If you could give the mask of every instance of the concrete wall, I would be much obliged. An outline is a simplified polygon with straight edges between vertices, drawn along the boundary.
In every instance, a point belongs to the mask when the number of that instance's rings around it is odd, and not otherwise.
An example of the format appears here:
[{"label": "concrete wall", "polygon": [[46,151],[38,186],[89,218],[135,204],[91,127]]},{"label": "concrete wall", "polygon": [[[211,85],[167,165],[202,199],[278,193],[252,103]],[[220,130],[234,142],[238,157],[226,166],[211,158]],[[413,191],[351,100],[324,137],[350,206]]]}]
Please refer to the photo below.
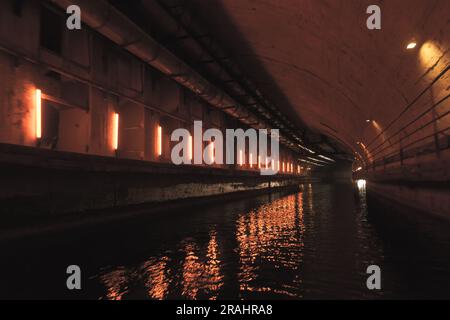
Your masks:
[{"label": "concrete wall", "polygon": [[445,219],[450,220],[450,190],[448,182],[450,179],[450,150],[448,149],[436,154],[427,154],[413,158],[409,161],[405,162],[401,165],[391,166],[368,172],[360,172],[354,176],[356,179],[361,178],[367,179],[367,189],[369,194],[379,201],[392,203],[403,207],[407,210],[412,210],[430,214]]},{"label": "concrete wall", "polygon": [[352,178],[352,163],[348,161],[339,161],[330,166],[318,167],[313,172],[314,177],[320,178],[322,181],[333,182],[339,181],[340,182],[351,182]]},{"label": "concrete wall", "polygon": [[[69,31],[65,26],[65,13],[55,9],[46,1],[23,1],[19,7],[14,7],[15,0],[0,2],[0,19],[1,23],[0,42],[0,143],[14,144],[55,150],[156,162],[170,163],[171,148],[175,144],[169,140],[172,130],[179,128],[186,128],[192,131],[193,120],[203,120],[205,129],[210,128],[246,128],[221,111],[213,108],[169,79],[85,26],[81,30]],[[43,96],[43,131],[53,126],[57,128],[55,136],[36,138],[36,104],[34,95],[36,89],[41,89]],[[117,152],[113,149],[113,119],[116,112],[120,114],[119,127],[119,144]],[[160,158],[156,153],[156,129],[159,124],[163,127],[163,154]],[[282,161],[293,163],[294,158],[290,150],[281,147]],[[47,119],[50,108],[59,121]],[[249,166],[241,166],[240,170],[250,170]],[[225,165],[214,167],[235,168]]]},{"label": "concrete wall", "polygon": [[298,188],[300,183],[309,181],[307,177],[287,175],[271,176],[261,176],[260,173],[191,166],[178,167],[170,164],[153,163],[137,160],[129,160],[44,150],[34,148],[0,144],[0,174],[2,178],[0,185],[0,197],[2,221],[2,229],[14,228],[26,225],[52,223],[71,217],[75,221],[92,218],[101,213],[100,209],[108,209],[106,217],[113,214],[111,210],[141,204],[152,206],[161,203],[175,203],[182,200],[246,192],[267,191],[288,188]]},{"label": "concrete wall", "polygon": [[441,183],[380,183],[369,181],[367,185],[368,193],[381,203],[390,202],[402,207],[403,211],[413,210],[415,212],[419,212],[429,214],[446,220],[450,220],[450,193],[447,186]]}]

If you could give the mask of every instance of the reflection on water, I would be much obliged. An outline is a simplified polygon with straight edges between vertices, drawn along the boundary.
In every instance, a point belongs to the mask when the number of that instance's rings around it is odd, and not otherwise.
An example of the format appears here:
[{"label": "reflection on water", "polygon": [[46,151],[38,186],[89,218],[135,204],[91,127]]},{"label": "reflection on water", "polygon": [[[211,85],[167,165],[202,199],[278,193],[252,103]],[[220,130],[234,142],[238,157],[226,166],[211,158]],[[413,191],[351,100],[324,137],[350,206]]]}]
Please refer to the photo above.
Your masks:
[{"label": "reflection on water", "polygon": [[[300,192],[293,194],[274,194],[210,206],[198,206],[124,222],[75,230],[0,245],[2,256],[0,298],[11,297],[121,299],[225,299],[280,298],[284,299],[349,298],[403,298],[450,297],[447,289],[450,284],[450,238],[449,225],[418,217],[407,217],[375,207],[367,206],[365,185],[358,181],[355,185],[305,184]],[[65,291],[65,268],[71,264],[79,264],[83,273],[83,290],[79,293]],[[366,267],[372,264],[380,265],[382,272],[382,291],[369,291],[366,287]]]},{"label": "reflection on water", "polygon": [[[238,244],[239,264],[238,280],[240,285],[240,296],[245,297],[247,292],[270,292],[277,294],[295,297],[299,287],[298,275],[294,275],[291,283],[277,283],[277,270],[286,272],[297,271],[302,259],[302,249],[303,245],[302,236],[303,222],[302,193],[291,195],[264,205],[248,213],[240,214],[237,220],[236,235]],[[262,272],[267,272],[267,281],[259,282]],[[269,269],[275,273],[268,273]]]},{"label": "reflection on water", "polygon": [[[181,283],[182,285],[181,296],[188,299],[207,298],[212,300],[216,300],[219,290],[223,284],[223,276],[220,269],[220,261],[218,257],[218,246],[215,232],[213,229],[210,233],[210,239],[207,246],[204,258],[202,260],[199,256],[202,252],[193,239],[184,239],[182,252],[184,256],[180,272]],[[123,296],[129,293],[129,284],[141,281],[147,291],[146,296],[153,299],[165,299],[169,292],[169,286],[172,281],[170,275],[175,273],[179,270],[171,270],[169,265],[170,259],[167,255],[160,258],[151,257],[136,268],[129,268],[128,270],[122,267],[100,274],[98,277],[100,281],[105,287],[107,292],[105,297],[99,297],[111,300],[121,300]]]},{"label": "reflection on water", "polygon": [[357,185],[358,188],[360,192],[365,192],[366,184],[366,180],[362,179],[360,179],[356,181]]}]

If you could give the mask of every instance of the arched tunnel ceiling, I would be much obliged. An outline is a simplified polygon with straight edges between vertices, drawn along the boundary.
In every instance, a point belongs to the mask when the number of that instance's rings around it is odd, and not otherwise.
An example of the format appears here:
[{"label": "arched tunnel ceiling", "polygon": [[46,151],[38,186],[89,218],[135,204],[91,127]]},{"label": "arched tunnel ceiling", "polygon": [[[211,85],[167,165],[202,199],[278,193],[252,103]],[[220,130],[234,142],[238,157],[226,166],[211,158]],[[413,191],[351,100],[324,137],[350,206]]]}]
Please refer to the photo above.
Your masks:
[{"label": "arched tunnel ceiling", "polygon": [[[356,141],[370,141],[386,125],[402,111],[408,103],[416,97],[449,62],[450,28],[450,0],[392,0],[386,1],[332,0],[192,0],[186,2],[191,12],[205,24],[212,35],[217,38],[258,85],[262,92],[284,112],[299,123],[304,122],[312,129],[345,144],[348,151],[358,150]],[[374,3],[381,7],[382,30],[368,30],[366,26],[366,8]],[[406,45],[414,37],[419,44],[415,50],[406,50]],[[376,126],[365,121],[368,119],[375,120]]]}]

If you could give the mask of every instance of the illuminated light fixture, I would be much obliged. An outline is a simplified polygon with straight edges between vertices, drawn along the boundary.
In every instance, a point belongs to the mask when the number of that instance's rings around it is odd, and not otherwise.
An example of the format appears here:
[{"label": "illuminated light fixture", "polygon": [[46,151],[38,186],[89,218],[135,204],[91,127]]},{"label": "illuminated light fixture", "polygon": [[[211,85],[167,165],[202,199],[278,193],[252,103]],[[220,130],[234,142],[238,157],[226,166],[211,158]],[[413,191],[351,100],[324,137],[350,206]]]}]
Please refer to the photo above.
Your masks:
[{"label": "illuminated light fixture", "polygon": [[243,164],[243,155],[242,150],[239,150],[239,165],[242,166]]},{"label": "illuminated light fixture", "polygon": [[211,163],[214,163],[215,159],[214,152],[215,154],[215,146],[214,141],[211,141],[210,144],[209,154],[211,161]]},{"label": "illuminated light fixture", "polygon": [[298,145],[299,147],[313,154],[314,154],[316,153],[312,150],[306,147],[299,144]]},{"label": "illuminated light fixture", "polygon": [[192,157],[193,151],[193,142],[192,137],[193,136],[189,135],[188,140],[188,159],[191,160],[192,160],[193,156]]},{"label": "illuminated light fixture", "polygon": [[271,166],[272,170],[275,170],[275,161],[273,158],[271,161]]},{"label": "illuminated light fixture", "polygon": [[360,180],[357,180],[357,183],[358,189],[362,190],[365,189],[366,185],[366,180],[362,179],[358,179]]},{"label": "illuminated light fixture", "polygon": [[406,48],[406,49],[410,50],[414,49],[417,45],[417,42],[416,41],[412,41],[410,42],[409,42]]},{"label": "illuminated light fixture", "polygon": [[249,155],[249,163],[251,169],[253,166],[253,156],[251,152]]},{"label": "illuminated light fixture", "polygon": [[330,164],[330,162],[325,161],[321,160],[311,157],[306,157],[309,159],[315,162],[321,163],[324,164]]},{"label": "illuminated light fixture", "polygon": [[368,119],[366,119],[367,124],[368,123],[372,122],[372,120]]},{"label": "illuminated light fixture", "polygon": [[328,157],[322,155],[318,155],[318,157],[319,157],[326,160],[333,162],[335,162],[335,160]]},{"label": "illuminated light fixture", "polygon": [[298,165],[297,168],[297,172],[300,173],[300,165]]},{"label": "illuminated light fixture", "polygon": [[285,172],[285,164],[283,161],[282,166],[282,172]]},{"label": "illuminated light fixture", "polygon": [[324,167],[323,166],[325,165],[321,164],[320,164],[313,162],[303,159],[300,159],[299,161],[309,164],[316,166]]},{"label": "illuminated light fixture", "polygon": [[40,89],[36,89],[35,94],[35,104],[36,110],[35,108],[36,114],[36,138],[39,139],[42,137],[42,93]]},{"label": "illuminated light fixture", "polygon": [[261,162],[260,155],[258,155],[258,166],[259,170],[261,167]]},{"label": "illuminated light fixture", "polygon": [[265,166],[267,170],[269,168],[269,164],[267,163],[269,163],[268,158],[267,156],[265,159]]},{"label": "illuminated light fixture", "polygon": [[157,155],[160,156],[162,155],[162,127],[159,125],[158,124],[157,131]]},{"label": "illuminated light fixture", "polygon": [[277,170],[280,171],[280,162],[281,161],[277,160]]},{"label": "illuminated light fixture", "polygon": [[117,151],[118,149],[119,131],[119,113],[115,112],[117,113],[114,113],[113,124],[113,149]]}]

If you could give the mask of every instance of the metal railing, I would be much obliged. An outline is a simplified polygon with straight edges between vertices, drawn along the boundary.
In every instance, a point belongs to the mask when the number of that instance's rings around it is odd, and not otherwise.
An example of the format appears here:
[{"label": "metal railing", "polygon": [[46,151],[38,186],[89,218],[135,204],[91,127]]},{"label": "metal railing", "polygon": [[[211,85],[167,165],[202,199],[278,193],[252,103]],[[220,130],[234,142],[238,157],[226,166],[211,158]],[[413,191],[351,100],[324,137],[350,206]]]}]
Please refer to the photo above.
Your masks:
[{"label": "metal railing", "polygon": [[[450,126],[440,129],[435,128],[433,133],[419,136],[417,139],[403,143],[414,135],[443,119],[450,114],[450,108],[443,111],[440,115],[432,116],[432,119],[414,128],[410,133],[406,131],[427,116],[449,99],[450,93],[444,96],[423,111],[394,132],[388,137],[372,148],[369,147],[372,145],[387,133],[414,105],[442,79],[449,73],[450,66],[447,66],[418,96],[405,107],[399,115],[390,122],[386,128],[380,131],[370,143],[366,146],[367,154],[373,160],[369,162],[374,170],[377,166],[399,161],[403,164],[403,160],[414,156],[419,153],[424,153],[439,152],[450,147],[450,142],[446,133],[450,130]],[[412,147],[434,137],[433,146],[431,149],[429,144],[425,143],[415,148]],[[439,135],[445,135],[446,144],[442,144]],[[398,150],[385,154],[388,149],[394,149],[398,145]],[[408,134],[400,138],[401,132]],[[394,142],[391,141],[398,136]]]}]

